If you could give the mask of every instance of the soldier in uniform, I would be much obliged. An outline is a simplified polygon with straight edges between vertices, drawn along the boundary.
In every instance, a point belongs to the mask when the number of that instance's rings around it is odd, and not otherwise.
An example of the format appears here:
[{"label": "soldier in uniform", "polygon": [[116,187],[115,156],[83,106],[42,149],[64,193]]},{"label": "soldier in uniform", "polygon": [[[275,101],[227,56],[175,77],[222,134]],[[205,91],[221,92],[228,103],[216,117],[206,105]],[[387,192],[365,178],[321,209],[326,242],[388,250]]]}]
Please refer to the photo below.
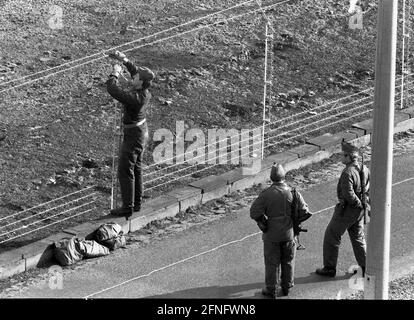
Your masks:
[{"label": "soldier in uniform", "polygon": [[[339,201],[335,208],[333,216],[325,231],[323,246],[323,268],[316,269],[316,273],[323,276],[335,277],[339,250],[342,235],[347,231],[349,235],[357,263],[361,267],[363,275],[365,274],[366,252],[366,245],[364,231],[364,215],[363,206],[361,200],[361,187],[360,174],[361,166],[358,162],[359,153],[357,147],[343,141],[342,146],[342,161],[346,166],[342,172],[337,187],[337,196]],[[363,168],[365,175],[365,185],[366,195],[369,191],[370,171],[364,164]],[[369,202],[367,206],[369,211]],[[367,196],[367,202],[369,201]]]},{"label": "soldier in uniform", "polygon": [[[276,285],[280,285],[283,295],[287,296],[290,288],[294,286],[294,261],[296,250],[296,245],[294,239],[293,224],[291,216],[293,196],[290,188],[285,181],[285,171],[281,164],[275,164],[271,169],[270,178],[273,182],[271,186],[262,192],[254,201],[251,206],[250,213],[250,217],[257,222],[261,221],[265,216],[267,219],[267,231],[263,232],[262,237],[264,245],[265,281],[265,288],[261,290],[263,295],[272,297],[276,297]],[[306,220],[313,215],[309,212],[308,207],[298,191],[299,223]]]},{"label": "soldier in uniform", "polygon": [[155,74],[149,69],[145,67],[138,67],[126,57],[126,55],[117,50],[111,57],[121,62],[125,65],[131,76],[132,80],[129,89],[125,90],[118,84],[118,76],[123,71],[120,65],[115,64],[107,82],[107,92],[114,98],[123,104],[124,110],[123,117],[124,137],[120,152],[118,171],[122,201],[122,207],[111,210],[111,214],[129,217],[132,213],[140,210],[143,191],[142,164],[142,158],[145,145],[148,138],[148,129],[146,121],[146,110],[150,104],[151,94],[149,89]]}]

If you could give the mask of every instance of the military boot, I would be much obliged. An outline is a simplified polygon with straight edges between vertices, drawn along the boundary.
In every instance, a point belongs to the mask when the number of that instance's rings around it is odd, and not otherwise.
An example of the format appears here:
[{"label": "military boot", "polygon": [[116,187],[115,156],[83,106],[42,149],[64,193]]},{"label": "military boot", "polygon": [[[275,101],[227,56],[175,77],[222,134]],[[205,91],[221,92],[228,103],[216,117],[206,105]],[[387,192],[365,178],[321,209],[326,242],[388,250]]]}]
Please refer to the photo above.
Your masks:
[{"label": "military boot", "polygon": [[316,269],[316,274],[323,276],[335,277],[336,275],[336,269],[332,267],[323,266],[325,267]]},{"label": "military boot", "polygon": [[282,292],[283,297],[284,296],[288,296],[289,294],[290,289],[286,287],[283,287],[281,288]]},{"label": "military boot", "polygon": [[276,294],[275,290],[271,290],[267,288],[263,288],[261,293],[263,294],[261,295],[267,296],[271,298],[275,298],[276,296]]},{"label": "military boot", "polygon": [[[362,276],[363,277],[365,277],[365,267],[359,267],[361,268]],[[354,270],[354,274],[357,274],[358,273],[358,269],[356,270]]]},{"label": "military boot", "polygon": [[129,217],[133,214],[133,205],[134,187],[133,183],[128,179],[119,179],[122,202],[122,207],[117,209],[111,210],[111,214],[118,216],[124,216],[128,218]]},{"label": "military boot", "polygon": [[112,215],[119,216],[123,216],[128,217],[132,215],[133,211],[132,210],[134,209],[127,207],[121,207],[111,210],[110,213]]}]

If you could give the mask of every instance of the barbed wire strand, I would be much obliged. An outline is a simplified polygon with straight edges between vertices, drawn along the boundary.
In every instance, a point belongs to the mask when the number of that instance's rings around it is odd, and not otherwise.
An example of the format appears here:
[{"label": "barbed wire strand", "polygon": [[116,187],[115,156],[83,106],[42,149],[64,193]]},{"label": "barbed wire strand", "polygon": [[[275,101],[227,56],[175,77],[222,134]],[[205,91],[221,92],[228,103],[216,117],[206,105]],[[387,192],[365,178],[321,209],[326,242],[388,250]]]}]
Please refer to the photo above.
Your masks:
[{"label": "barbed wire strand", "polygon": [[119,158],[119,151],[120,153],[119,146],[119,142],[117,138],[116,130],[118,126],[118,121],[122,122],[122,113],[119,117],[120,112],[118,110],[117,106],[117,102],[114,98],[113,105],[114,103],[114,127],[112,137],[113,141],[112,146],[112,159],[111,180],[111,192],[110,209],[112,210],[114,207],[115,194],[117,187],[115,169],[115,159],[117,155],[116,156],[117,152]]},{"label": "barbed wire strand", "polygon": [[[361,102],[364,100],[372,98],[372,96],[368,96],[370,97],[365,97],[356,101],[351,102],[347,104],[341,105],[337,107],[309,117],[308,118],[299,120],[271,130],[267,132],[267,134],[291,126],[295,124],[300,124],[301,122],[310,121],[308,120],[315,117],[319,117],[322,115],[347,106],[350,104],[353,104],[357,102]],[[227,149],[232,146],[240,144],[242,142],[246,142],[252,140],[250,137],[249,138],[240,140],[229,145],[227,144],[224,146],[215,150],[215,153],[220,150]],[[144,177],[158,173],[166,169],[169,169],[175,166],[182,165],[180,164],[175,164],[170,166],[144,175]],[[164,177],[175,173],[180,172],[198,164],[194,164],[194,165],[175,171],[171,173],[167,173]],[[210,161],[223,157],[223,155],[219,155],[212,158],[207,159]],[[205,153],[191,159],[192,161],[198,158],[205,157]],[[238,149],[238,151],[251,147],[248,145]],[[164,178],[163,177],[159,177],[148,182],[151,182],[157,180]],[[303,126],[296,129],[299,130],[307,126]],[[253,135],[253,141],[255,137],[259,137],[259,135]],[[227,141],[227,137],[226,139],[221,141]],[[260,131],[260,137],[262,134]],[[338,114],[333,115],[337,116]],[[235,137],[237,136],[232,136]]]},{"label": "barbed wire strand", "polygon": [[[207,167],[196,171],[189,174],[184,175],[174,179],[172,179],[164,183],[153,186],[145,189],[147,191],[157,188],[170,183],[177,181],[181,179],[192,175],[195,173],[199,173],[206,170],[210,169],[218,165],[216,164],[214,164]],[[284,140],[288,140],[292,138],[288,138]],[[302,135],[306,134],[307,133],[303,133]],[[342,121],[344,121],[343,118]],[[277,142],[280,143],[282,142]]]},{"label": "barbed wire strand", "polygon": [[96,192],[89,195],[78,198],[74,200],[69,201],[54,207],[46,210],[27,217],[20,219],[5,225],[1,226],[0,225],[0,230],[2,229],[18,223],[20,223],[27,220],[40,215],[54,210],[65,206],[69,204],[79,202],[79,201],[95,195],[97,194]]},{"label": "barbed wire strand", "polygon": [[[148,184],[155,181],[162,179],[164,179],[169,176],[174,175],[180,172],[190,169],[199,165],[201,164],[195,164],[188,167],[169,173],[165,174],[162,176],[145,182],[145,184]],[[340,114],[336,114],[336,115],[322,119],[321,120],[301,127],[302,128],[297,128],[275,136],[271,137],[273,139],[277,137],[286,135],[289,133],[294,132],[298,130],[301,130],[306,127],[313,125],[318,122],[325,121],[330,118],[335,117]],[[352,110],[360,108],[359,106],[358,108],[354,108],[345,112],[346,113],[352,111]],[[221,158],[220,156],[219,156],[212,159],[208,159],[211,160]],[[242,149],[251,146],[246,146],[241,148],[240,147],[239,151]],[[191,174],[193,174],[198,172],[200,171],[196,171]],[[269,138],[264,140],[265,141],[269,140]],[[256,144],[262,143],[260,142],[259,141]],[[217,164],[212,165],[216,167]],[[290,138],[289,138],[285,140],[292,139]],[[235,158],[231,158],[230,160],[231,160]],[[372,103],[371,101],[369,104]]]},{"label": "barbed wire strand", "polygon": [[[357,102],[372,98],[372,95],[360,99],[355,101],[353,101],[335,108],[324,111],[324,112],[313,115],[305,119],[301,119],[291,123],[282,126],[275,129],[271,129],[270,131],[267,131],[267,133],[287,127],[300,122],[308,120],[309,118],[316,117],[320,116],[320,115]],[[285,122],[290,119],[300,115],[310,113],[308,112],[313,111],[316,109],[311,109],[304,112],[299,113],[286,118],[275,121],[270,125],[274,125],[280,122]],[[213,143],[208,144],[207,147],[216,145],[221,142],[227,142],[228,139],[232,140],[234,138],[238,137],[238,135],[228,136],[224,139],[222,139]],[[180,165],[180,164],[174,164],[146,174],[145,173],[143,177],[154,174],[167,169],[171,169],[172,167]],[[256,136],[250,137],[249,138],[238,140],[236,144],[249,141]],[[175,155],[174,157],[152,165],[158,165],[165,162],[170,160],[174,160],[176,157]],[[249,130],[250,131],[258,130],[262,128],[262,126],[259,126]],[[228,143],[227,145],[215,150],[218,151],[228,147]],[[231,147],[234,144],[230,144]],[[198,157],[194,157],[193,160]],[[150,166],[147,166],[147,170]]]},{"label": "barbed wire strand", "polygon": [[[367,110],[358,114],[353,115],[346,119],[342,119],[334,122],[327,125],[322,126],[313,130],[306,132],[305,134],[311,132],[313,132],[321,129],[322,128],[333,125],[334,124],[342,122],[347,120],[351,118],[357,117],[362,115],[374,111],[372,110]],[[304,135],[304,134],[300,134],[289,138],[290,139],[296,138],[296,137]],[[278,143],[272,144],[267,145],[267,147],[271,147],[272,146],[280,143],[281,142],[276,142]],[[396,102],[400,101],[400,99],[395,99],[395,103]]]},{"label": "barbed wire strand", "polygon": [[[348,118],[344,119],[341,119],[332,123],[319,127],[313,130],[302,133],[293,137],[286,138],[285,140],[272,144],[266,146],[266,148],[270,147],[271,146],[279,144],[286,141],[297,137],[302,136],[311,132],[317,131],[321,129],[322,128],[330,126],[334,124],[343,122],[348,120],[351,118],[355,117],[360,116],[367,113],[372,112],[372,110],[368,110],[357,114],[353,115]],[[148,188],[146,188],[146,191],[148,191],[162,186],[176,181],[185,177],[190,176],[197,172],[198,173],[214,167],[218,165],[217,164],[213,164],[213,165],[207,167],[183,176],[170,180],[167,182]],[[399,99],[394,100],[399,102]]]},{"label": "barbed wire strand", "polygon": [[[353,111],[370,105],[374,103],[372,100],[371,102],[355,107],[343,112],[339,113],[333,115],[317,121],[306,125],[301,128],[294,129],[290,131],[285,132],[275,136],[269,137],[264,141],[266,141],[271,139],[275,139],[277,137],[283,136],[289,133],[299,130],[303,129],[303,127],[308,127],[316,124],[317,123],[325,121],[329,119],[334,118],[340,115],[348,113]],[[341,122],[357,116],[359,115],[355,115],[340,120]],[[319,129],[330,125],[329,123],[328,125],[320,127],[315,130],[308,131],[304,134],[315,131]],[[395,101],[399,101],[401,99],[395,99]],[[372,109],[367,111],[368,112],[372,112]],[[289,137],[290,140],[294,137]],[[282,141],[278,143],[284,142],[284,140],[283,139]]]},{"label": "barbed wire strand", "polygon": [[[337,116],[339,115],[348,113],[355,110],[356,110],[374,103],[372,102],[356,107],[341,113],[336,114],[332,116],[328,117],[299,128],[289,131],[285,133],[270,137],[264,140],[267,141],[271,139],[275,139],[276,137],[283,136],[289,133],[297,131],[315,124]],[[289,137],[277,143],[278,144],[285,142],[296,137],[301,136],[319,130],[322,128],[329,126],[333,124],[346,121],[351,118],[358,116],[359,115],[353,115],[353,116],[343,119],[337,121],[331,124],[326,125],[313,130],[308,131],[304,133],[291,137]],[[201,169],[186,175],[178,178],[179,179],[205,170],[213,167],[218,165],[214,164],[206,168]],[[167,174],[162,177],[157,178],[159,179],[154,179],[144,183],[147,184],[153,181],[161,179],[167,176],[172,174]],[[158,185],[145,189],[148,190],[161,186],[167,183],[162,184]],[[189,169],[189,167],[179,170],[182,171]],[[367,112],[363,112],[362,114],[373,111],[369,109]],[[276,144],[271,144],[266,146],[267,147],[275,145]],[[166,183],[172,182],[178,179],[174,179]],[[399,99],[394,100],[399,102]],[[234,159],[236,158],[231,158],[230,161]],[[173,172],[173,174],[178,172]]]},{"label": "barbed wire strand", "polygon": [[[321,105],[292,115],[288,117],[281,119],[280,119],[269,124],[266,124],[266,126],[273,126],[278,123],[285,122],[290,119],[303,115],[308,113],[328,106],[331,104],[335,104],[342,100],[346,100],[351,97],[359,95],[369,91],[374,90],[374,86],[370,88],[366,89],[357,93],[352,94],[327,103]],[[160,162],[149,165],[144,167],[143,169],[148,169],[154,166],[156,166],[175,159],[176,155],[171,158],[165,159]],[[261,125],[248,130],[254,130],[262,128],[262,125]],[[228,140],[226,139],[228,138],[217,141],[215,142],[218,143]],[[372,97],[373,95],[374,94],[369,94],[366,98]],[[396,88],[398,88],[402,85],[396,85]],[[232,137],[236,137],[234,136],[230,136],[230,140]],[[166,169],[164,168],[163,168],[159,170]],[[211,144],[207,145],[210,146]],[[158,171],[153,171],[156,172]]]},{"label": "barbed wire strand", "polygon": [[[374,102],[369,102],[369,103],[353,108],[347,111],[330,116],[320,120],[313,123],[311,123],[303,127],[309,127],[321,122],[324,122],[330,119],[335,118],[339,115],[345,114],[365,107],[370,105]],[[264,140],[266,141],[287,135],[290,133],[300,130],[301,129],[293,129],[293,130],[282,133],[274,136],[268,137],[268,138]],[[304,135],[314,131],[318,130],[327,126],[329,126],[332,124],[327,124],[327,125],[316,128],[318,129],[307,131],[300,135]],[[288,138],[277,143],[282,143],[299,135],[297,135]],[[345,119],[341,119],[341,121],[345,121],[353,117],[349,117]],[[369,113],[373,110],[368,110]]]},{"label": "barbed wire strand", "polygon": [[[320,122],[325,121],[328,119],[336,117],[340,115],[348,113],[354,110],[359,109],[365,106],[372,104],[374,102],[370,102],[368,103],[345,111],[340,113],[337,113],[331,116],[309,124],[303,126],[299,128],[294,129],[281,134],[269,137],[264,141],[267,141],[271,139],[275,139],[276,137],[283,136],[296,131],[298,130],[302,130],[303,128],[308,127]],[[189,169],[196,166],[201,165],[199,164],[195,164],[188,167],[169,173],[164,175],[164,176],[153,179],[146,182],[145,184],[149,184],[150,183],[164,178],[167,176],[173,175],[179,172],[181,172]],[[209,160],[209,161],[223,157],[223,155],[221,155],[210,159]],[[238,151],[242,150],[242,149],[250,147],[251,146],[245,146],[243,147],[238,149]],[[253,146],[260,143],[258,140],[257,142],[253,144]],[[229,159],[232,160],[233,158]],[[258,135],[255,136],[258,137]],[[312,132],[315,130],[311,131]]]},{"label": "barbed wire strand", "polygon": [[77,62],[97,56],[106,53],[104,52],[112,51],[117,49],[134,43],[139,42],[158,35],[164,33],[174,30],[201,20],[207,19],[211,17],[222,13],[223,12],[234,9],[235,8],[240,7],[246,4],[255,1],[253,0],[249,0],[242,3],[233,6],[202,17],[191,20],[187,22],[155,33],[129,42],[124,43],[120,45],[107,49],[101,51],[94,54],[70,61],[41,71],[12,80],[6,82],[0,83],[0,86],[19,81],[39,74],[58,69],[64,66],[73,64]]},{"label": "barbed wire strand", "polygon": [[[91,204],[95,202],[95,200],[94,200],[87,203],[71,208],[62,212],[48,217],[43,219],[38,220],[34,222],[21,227],[15,229],[11,231],[1,234],[0,233],[0,237],[2,237],[9,234],[17,231],[18,230],[24,229],[30,226],[41,222],[52,218],[77,209]],[[57,221],[60,222],[61,222],[61,220]]]},{"label": "barbed wire strand", "polygon": [[19,214],[21,214],[27,212],[45,205],[62,199],[78,193],[83,192],[96,187],[96,185],[94,185],[83,189],[63,196],[35,206],[28,209],[26,209],[2,218],[0,218],[0,221],[10,218]]},{"label": "barbed wire strand", "polygon": [[10,241],[14,239],[22,237],[26,235],[40,230],[51,226],[53,225],[67,220],[84,214],[88,212],[92,211],[92,209],[89,209],[87,210],[72,216],[66,218],[52,223],[45,226],[40,227],[36,229],[32,230],[28,232],[11,238],[1,241],[0,244]]},{"label": "barbed wire strand", "polygon": [[[123,51],[124,53],[142,48],[148,46],[161,42],[169,40],[174,38],[180,36],[196,31],[203,29],[225,22],[236,19],[249,14],[253,14],[261,9],[257,9],[241,14],[209,24],[205,25],[171,36],[154,41],[146,44],[128,49]],[[102,59],[108,57],[102,52],[103,56],[88,61],[65,69],[64,70],[60,70],[50,74],[16,85],[9,88],[0,90],[0,94],[1,93],[27,85],[38,81],[44,79],[48,78],[51,76],[65,72],[79,67]],[[272,5],[267,6],[262,9],[267,9],[288,2],[292,0],[285,0]]]}]

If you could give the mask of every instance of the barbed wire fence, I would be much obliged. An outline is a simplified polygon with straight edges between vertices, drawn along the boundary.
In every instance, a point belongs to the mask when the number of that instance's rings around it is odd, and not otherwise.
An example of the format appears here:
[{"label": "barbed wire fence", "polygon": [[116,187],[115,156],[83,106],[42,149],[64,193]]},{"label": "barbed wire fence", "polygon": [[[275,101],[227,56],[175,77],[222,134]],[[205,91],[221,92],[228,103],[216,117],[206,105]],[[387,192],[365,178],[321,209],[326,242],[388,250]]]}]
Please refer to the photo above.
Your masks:
[{"label": "barbed wire fence", "polygon": [[405,88],[406,82],[410,81],[411,67],[412,62],[410,58],[411,55],[410,50],[411,37],[413,36],[412,29],[412,21],[413,17],[412,10],[413,5],[412,1],[403,0],[401,5],[402,7],[402,17],[400,25],[402,30],[401,33],[401,72],[400,105],[400,109],[404,109],[407,104],[406,92]]},{"label": "barbed wire fence", "polygon": [[[374,88],[369,88],[320,105],[285,118],[273,121],[270,110],[274,100],[273,53],[275,31],[271,20],[266,14],[266,10],[277,5],[288,3],[290,1],[282,1],[267,7],[261,7],[261,1],[253,0],[244,2],[231,8],[237,7],[251,3],[256,3],[258,7],[250,12],[258,12],[262,14],[265,24],[265,42],[263,110],[263,125],[249,130],[249,135],[233,140],[234,136],[229,136],[214,142],[215,155],[209,158],[210,164],[205,164],[203,160],[203,152],[192,158],[193,164],[187,164],[177,163],[176,156],[144,167],[144,190],[148,192],[162,189],[186,178],[191,178],[195,175],[220,166],[219,160],[223,158],[221,151],[233,150],[229,157],[225,156],[228,162],[239,159],[241,154],[252,156],[259,144],[263,158],[265,150],[273,153],[274,148],[297,139],[306,137],[311,134],[334,128],[340,124],[348,123],[356,118],[367,116],[372,112]],[[83,215],[93,210],[96,197],[95,185],[89,187],[0,219],[0,244],[19,238],[75,217]],[[411,34],[411,24],[407,24],[407,16],[411,9],[411,2],[405,12],[403,39],[404,43],[402,52],[403,58],[401,77],[397,79],[396,89],[400,89],[394,100],[403,108],[405,102],[412,98],[414,88],[409,66],[409,39]],[[12,87],[0,89],[0,93],[26,85],[53,75],[68,71],[78,67],[106,57],[105,51],[94,55],[77,60],[78,64],[65,64],[58,67],[70,66],[64,69],[53,68],[4,83],[0,83],[0,87],[13,83]],[[115,173],[122,134],[114,135],[113,146],[111,209],[118,204],[119,188]],[[138,46],[122,50],[125,52],[163,41],[204,28],[199,27]],[[114,130],[121,132],[122,124],[118,116],[114,118]],[[143,40],[143,38],[115,48],[119,49]],[[214,144],[209,144],[204,147],[208,150]],[[50,74],[42,75],[46,71],[54,71]],[[226,21],[235,18],[230,16]],[[210,26],[219,23],[214,21]],[[33,78],[36,74],[42,77]],[[247,13],[236,15],[240,17]],[[144,38],[149,39],[152,35]],[[172,161],[172,165],[167,164]]]},{"label": "barbed wire fence", "polygon": [[[108,53],[117,49],[124,52],[128,52],[152,45],[160,43],[214,26],[219,26],[226,22],[235,20],[262,10],[266,10],[289,2],[291,0],[287,0],[271,3],[263,8],[255,8],[249,5],[256,5],[255,0],[249,0],[187,22],[185,23],[120,45],[82,58],[73,60],[50,68],[14,79],[8,79],[0,84],[0,92],[1,94],[27,86],[56,75],[60,75],[86,65],[91,64],[108,56]],[[18,212],[18,214],[5,217],[1,222],[0,227],[8,231],[0,234],[0,242],[4,243],[24,235],[35,232],[41,229],[47,228],[47,223],[53,221],[48,225],[53,225],[58,223],[91,211],[93,209],[84,210],[79,214],[74,212],[82,210],[86,206],[93,206],[97,196],[94,192],[91,202],[81,202],[91,196],[88,193],[90,188],[97,190],[98,186],[94,185],[69,195],[69,198],[65,197],[60,197],[53,201],[41,204],[29,209]],[[122,138],[122,123],[117,126],[117,118],[115,115],[113,128],[120,133],[113,136],[112,169],[111,207],[117,206],[119,185],[115,176],[115,171],[117,154],[120,150],[115,150],[118,141],[118,149]],[[37,224],[42,222],[41,226],[27,233],[28,228]],[[52,212],[57,210],[63,210],[62,214]],[[25,231],[20,236],[15,233],[19,231]],[[32,223],[32,220],[37,218],[40,222]],[[183,27],[192,27],[188,30],[183,31]],[[62,218],[63,214],[69,214],[71,216]],[[58,201],[57,205],[53,206],[54,201]],[[190,26],[198,22],[199,24],[195,26]],[[176,31],[176,33],[171,35],[171,31]],[[65,205],[73,207],[66,209]],[[46,155],[50,158],[53,155]],[[62,154],[62,159],[66,156]],[[76,205],[79,201],[81,205]]]}]

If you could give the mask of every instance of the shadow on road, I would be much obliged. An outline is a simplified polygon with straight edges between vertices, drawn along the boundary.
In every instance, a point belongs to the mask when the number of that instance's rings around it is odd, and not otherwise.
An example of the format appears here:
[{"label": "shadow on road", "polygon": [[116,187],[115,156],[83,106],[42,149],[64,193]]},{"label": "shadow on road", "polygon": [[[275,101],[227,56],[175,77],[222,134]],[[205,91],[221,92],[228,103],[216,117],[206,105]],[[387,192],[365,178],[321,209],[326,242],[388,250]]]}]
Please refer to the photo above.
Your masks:
[{"label": "shadow on road", "polygon": [[331,277],[327,277],[318,275],[314,272],[308,275],[309,276],[295,278],[294,282],[295,282],[296,285],[314,283],[321,282],[338,281],[345,280],[349,279],[352,275],[353,274],[345,274],[341,276]]},{"label": "shadow on road", "polygon": [[[269,299],[261,294],[261,290],[264,286],[264,282],[256,283],[231,286],[222,286],[202,287],[183,290],[172,292],[170,293],[146,297],[146,298],[179,299],[187,298],[190,299],[212,299],[216,298],[221,299]],[[311,273],[309,276],[303,277],[295,278],[295,283],[296,285],[334,281],[339,281],[348,279],[352,276],[346,274],[342,276],[338,276],[333,278],[320,276],[315,273]]]},{"label": "shadow on road", "polygon": [[248,284],[232,286],[222,286],[202,287],[189,289],[173,292],[166,294],[151,296],[146,298],[191,298],[195,299],[200,298],[210,298],[233,299],[241,298],[246,299],[260,299],[264,298],[261,294],[261,289],[264,283],[251,283],[253,284]]}]

